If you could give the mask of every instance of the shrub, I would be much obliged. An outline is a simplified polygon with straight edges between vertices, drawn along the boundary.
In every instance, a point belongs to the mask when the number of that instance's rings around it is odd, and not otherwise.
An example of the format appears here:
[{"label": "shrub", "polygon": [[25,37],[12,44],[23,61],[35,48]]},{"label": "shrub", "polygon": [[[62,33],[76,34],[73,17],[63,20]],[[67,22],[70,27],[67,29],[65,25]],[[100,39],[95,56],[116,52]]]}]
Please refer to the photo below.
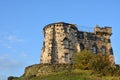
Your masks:
[{"label": "shrub", "polygon": [[84,50],[81,52],[75,53],[74,56],[73,61],[74,59],[75,68],[82,69],[90,69],[90,65],[92,64],[90,64],[93,57],[94,56],[92,52],[90,51]]},{"label": "shrub", "polygon": [[90,51],[84,50],[80,52],[74,54],[74,59],[73,57],[75,68],[80,69],[86,70],[87,69],[94,70],[95,72],[104,76],[108,75],[111,76],[116,76],[114,75],[119,76],[120,74],[120,68],[116,68],[114,64],[109,60],[109,55],[100,53],[98,54],[94,54]]}]

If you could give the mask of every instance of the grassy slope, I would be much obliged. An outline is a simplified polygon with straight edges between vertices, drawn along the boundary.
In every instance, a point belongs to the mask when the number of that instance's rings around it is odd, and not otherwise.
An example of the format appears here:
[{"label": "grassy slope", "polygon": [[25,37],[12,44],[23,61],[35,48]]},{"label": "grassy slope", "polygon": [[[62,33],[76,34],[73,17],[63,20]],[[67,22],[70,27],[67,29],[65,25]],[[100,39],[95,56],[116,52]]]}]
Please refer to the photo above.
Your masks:
[{"label": "grassy slope", "polygon": [[105,76],[103,76],[99,75],[101,74],[90,74],[93,72],[89,70],[90,71],[86,70],[72,70],[71,72],[67,71],[56,73],[52,73],[40,76],[36,77],[35,77],[29,80],[120,80],[120,77]]}]

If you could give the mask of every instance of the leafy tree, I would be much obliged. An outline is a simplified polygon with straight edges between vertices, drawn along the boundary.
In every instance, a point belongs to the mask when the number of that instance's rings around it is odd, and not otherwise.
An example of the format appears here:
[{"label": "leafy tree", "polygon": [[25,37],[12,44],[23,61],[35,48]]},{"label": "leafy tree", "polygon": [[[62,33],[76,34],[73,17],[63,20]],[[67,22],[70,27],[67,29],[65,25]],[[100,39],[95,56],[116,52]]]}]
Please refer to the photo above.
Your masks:
[{"label": "leafy tree", "polygon": [[90,64],[92,59],[94,55],[91,51],[84,50],[80,52],[74,54],[74,58],[73,58],[75,66],[75,68],[82,69],[89,69],[91,64]]},{"label": "leafy tree", "polygon": [[116,75],[120,75],[120,68],[116,68],[114,64],[109,60],[109,55],[100,53],[96,54],[93,54],[91,51],[85,50],[82,51],[74,54],[74,59],[73,57],[75,68],[80,69],[85,69],[83,70],[89,69],[93,70],[97,73],[101,74],[105,76],[106,75],[112,75],[110,76]]}]

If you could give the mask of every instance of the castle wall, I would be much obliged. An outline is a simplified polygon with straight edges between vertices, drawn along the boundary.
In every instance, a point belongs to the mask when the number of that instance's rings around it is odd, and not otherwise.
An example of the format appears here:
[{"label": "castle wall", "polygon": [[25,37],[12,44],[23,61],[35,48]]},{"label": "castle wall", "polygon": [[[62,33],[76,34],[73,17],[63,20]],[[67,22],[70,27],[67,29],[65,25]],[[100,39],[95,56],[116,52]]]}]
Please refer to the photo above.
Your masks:
[{"label": "castle wall", "polygon": [[85,49],[90,50],[91,50],[96,54],[100,53],[105,54],[109,54],[110,56],[110,60],[114,62],[114,60],[112,48],[110,40],[110,37],[112,33],[112,29],[109,27],[99,28],[101,27],[96,26],[94,29],[94,33],[92,32],[88,32],[78,31],[77,27],[73,24],[63,23],[65,22],[58,22],[60,23],[55,23],[47,25],[43,30],[44,34],[44,42],[42,50],[41,61],[41,63],[53,63],[51,64],[60,63],[73,63],[73,56],[75,52],[79,52]]}]

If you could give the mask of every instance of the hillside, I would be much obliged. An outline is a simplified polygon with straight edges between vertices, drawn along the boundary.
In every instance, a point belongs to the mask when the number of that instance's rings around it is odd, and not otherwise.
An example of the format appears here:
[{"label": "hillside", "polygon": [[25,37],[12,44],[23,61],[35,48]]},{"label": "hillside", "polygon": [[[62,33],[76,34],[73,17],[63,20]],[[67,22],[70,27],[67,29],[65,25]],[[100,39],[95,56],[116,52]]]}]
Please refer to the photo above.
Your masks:
[{"label": "hillside", "polygon": [[73,60],[74,58],[74,64],[37,64],[26,67],[25,70],[24,74],[20,77],[19,78],[15,77],[9,77],[9,79],[7,80],[120,80],[120,67],[118,66],[114,66],[116,65],[110,62],[112,61],[109,61],[109,55],[105,55],[99,54],[94,55],[93,53],[85,51],[83,51],[80,53],[75,54]]},{"label": "hillside", "polygon": [[100,75],[102,74],[97,74],[90,70],[81,70],[75,69],[77,70],[73,70],[69,72],[70,71],[65,71],[59,72],[55,73],[57,72],[48,73],[50,74],[45,74],[40,76],[34,77],[32,77],[28,79],[23,78],[15,79],[13,80],[120,80],[120,77],[105,76]]},{"label": "hillside", "polygon": [[54,65],[46,64],[42,65],[44,64],[35,64],[37,65],[33,65],[26,68],[25,71],[24,75],[19,78],[10,79],[10,78],[7,80],[120,80],[120,76],[114,76],[108,75],[110,76],[104,76],[104,75],[100,73],[96,73],[95,71],[91,70],[86,70],[76,69],[75,70],[74,65],[70,65],[62,64],[58,65],[60,64]]},{"label": "hillside", "polygon": [[108,76],[102,76],[99,74],[93,74],[93,72],[92,71],[84,70],[74,70],[70,72],[65,72],[53,73],[46,75],[40,76],[33,78],[29,79],[32,80],[120,80],[120,77],[114,77],[110,76],[112,77]]}]

